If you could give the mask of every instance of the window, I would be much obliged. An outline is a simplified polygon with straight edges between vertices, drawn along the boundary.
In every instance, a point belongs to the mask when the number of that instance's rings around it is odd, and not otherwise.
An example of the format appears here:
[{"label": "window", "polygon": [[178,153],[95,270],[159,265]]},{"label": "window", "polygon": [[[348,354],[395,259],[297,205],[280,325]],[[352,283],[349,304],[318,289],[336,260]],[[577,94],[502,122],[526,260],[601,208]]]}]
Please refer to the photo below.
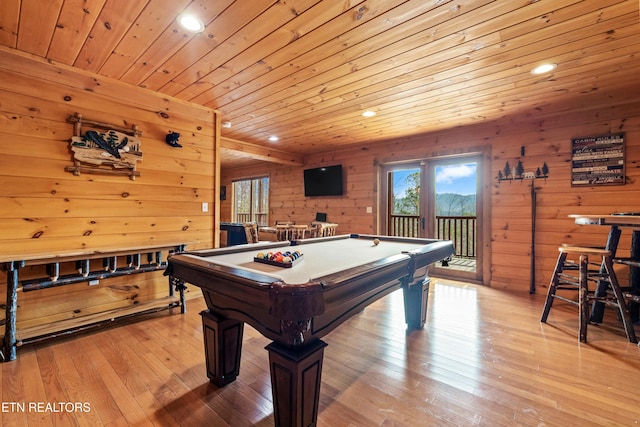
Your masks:
[{"label": "window", "polygon": [[233,222],[255,222],[259,225],[264,226],[268,225],[268,211],[269,177],[262,177],[253,179],[233,181]]}]

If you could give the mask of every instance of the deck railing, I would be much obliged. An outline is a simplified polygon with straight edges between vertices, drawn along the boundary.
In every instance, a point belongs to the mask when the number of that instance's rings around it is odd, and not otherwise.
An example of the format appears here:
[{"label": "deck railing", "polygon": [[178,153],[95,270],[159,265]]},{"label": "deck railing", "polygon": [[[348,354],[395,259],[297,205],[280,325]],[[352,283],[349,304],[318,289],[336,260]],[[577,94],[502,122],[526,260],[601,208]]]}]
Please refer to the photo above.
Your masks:
[{"label": "deck railing", "polygon": [[453,241],[456,253],[455,256],[474,258],[476,257],[476,229],[477,221],[475,216],[436,216],[436,229],[435,238]]},{"label": "deck railing", "polygon": [[389,227],[388,233],[390,236],[409,237],[420,237],[420,216],[410,215],[391,215],[389,223]]},{"label": "deck railing", "polygon": [[[269,226],[268,221],[266,213],[254,213],[255,220],[258,226]],[[240,223],[249,222],[253,221],[250,213],[236,213],[236,221]]]},{"label": "deck railing", "polygon": [[[436,226],[434,238],[448,240],[452,240],[454,244],[456,252],[455,256],[474,258],[476,257],[476,232],[477,218],[474,216],[436,216]],[[389,235],[404,237],[420,237],[421,217],[414,215],[391,215],[389,223]]]}]

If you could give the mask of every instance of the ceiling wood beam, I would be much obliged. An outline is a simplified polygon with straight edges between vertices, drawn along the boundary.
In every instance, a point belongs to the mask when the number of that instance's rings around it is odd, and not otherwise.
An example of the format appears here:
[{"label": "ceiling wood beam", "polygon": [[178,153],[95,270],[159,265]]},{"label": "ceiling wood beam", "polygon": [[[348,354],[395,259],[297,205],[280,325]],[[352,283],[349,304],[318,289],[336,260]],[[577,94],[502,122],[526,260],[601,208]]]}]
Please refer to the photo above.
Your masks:
[{"label": "ceiling wood beam", "polygon": [[302,155],[295,154],[270,148],[267,148],[237,140],[225,137],[221,137],[221,148],[240,152],[247,156],[258,160],[294,166],[301,166],[304,164]]}]

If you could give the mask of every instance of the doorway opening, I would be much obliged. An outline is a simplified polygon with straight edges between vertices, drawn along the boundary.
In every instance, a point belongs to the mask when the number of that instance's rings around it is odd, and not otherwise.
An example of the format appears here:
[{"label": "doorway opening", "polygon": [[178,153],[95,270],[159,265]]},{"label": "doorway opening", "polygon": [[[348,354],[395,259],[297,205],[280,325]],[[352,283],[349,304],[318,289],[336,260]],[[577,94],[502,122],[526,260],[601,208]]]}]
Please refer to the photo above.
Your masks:
[{"label": "doorway opening", "polygon": [[381,211],[383,220],[381,226],[383,234],[404,237],[416,237],[452,240],[456,249],[455,255],[445,262],[434,265],[432,272],[437,275],[460,280],[482,281],[483,274],[482,267],[483,263],[481,250],[483,237],[483,223],[482,198],[478,195],[481,187],[483,162],[481,155],[469,155],[463,157],[437,158],[382,166],[382,194],[385,202]]}]

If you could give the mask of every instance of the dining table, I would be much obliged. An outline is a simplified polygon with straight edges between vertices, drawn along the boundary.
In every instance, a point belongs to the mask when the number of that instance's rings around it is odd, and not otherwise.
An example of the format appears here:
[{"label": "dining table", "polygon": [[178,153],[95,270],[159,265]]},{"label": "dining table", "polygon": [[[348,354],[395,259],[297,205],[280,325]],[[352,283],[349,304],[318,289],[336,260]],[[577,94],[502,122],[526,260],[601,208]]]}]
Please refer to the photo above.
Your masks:
[{"label": "dining table", "polygon": [[[575,223],[581,225],[592,225],[610,227],[606,243],[605,249],[611,252],[614,262],[627,265],[629,269],[629,290],[632,295],[640,295],[640,211],[638,212],[617,212],[609,214],[572,214],[568,216],[574,219]],[[620,239],[623,230],[631,232],[631,241],[628,256],[620,256],[618,252]],[[590,321],[601,324],[604,314],[604,303],[594,302]],[[634,323],[640,322],[640,305],[632,300],[629,304],[631,319]],[[607,291],[607,283],[599,282],[595,291],[595,296],[603,296]]]}]

